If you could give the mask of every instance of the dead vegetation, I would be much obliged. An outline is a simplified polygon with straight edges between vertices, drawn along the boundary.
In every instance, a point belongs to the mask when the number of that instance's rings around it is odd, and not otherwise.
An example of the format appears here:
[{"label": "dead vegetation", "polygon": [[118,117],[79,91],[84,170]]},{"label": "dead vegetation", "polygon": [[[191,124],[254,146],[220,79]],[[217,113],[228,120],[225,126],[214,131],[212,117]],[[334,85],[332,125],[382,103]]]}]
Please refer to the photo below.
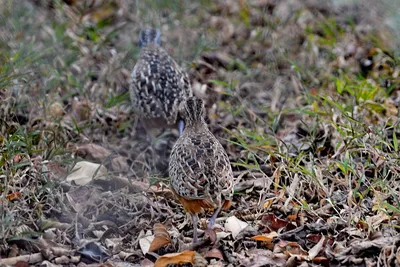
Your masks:
[{"label": "dead vegetation", "polygon": [[[180,263],[199,266],[400,266],[400,160],[399,147],[400,65],[399,44],[390,29],[382,20],[387,13],[368,5],[340,4],[323,1],[224,1],[161,1],[106,0],[102,1],[2,1],[0,6],[0,265],[56,265],[159,266]],[[137,43],[139,29],[146,24],[161,28],[164,46],[190,74],[194,92],[207,102],[209,127],[228,152],[237,180],[233,206],[217,218],[220,232],[199,234],[203,241],[194,251],[190,246],[192,233],[182,209],[169,189],[166,169],[170,149],[176,138],[176,133],[167,132],[152,143],[140,131],[135,134],[132,128],[134,117],[127,92],[129,76],[139,51]]]}]

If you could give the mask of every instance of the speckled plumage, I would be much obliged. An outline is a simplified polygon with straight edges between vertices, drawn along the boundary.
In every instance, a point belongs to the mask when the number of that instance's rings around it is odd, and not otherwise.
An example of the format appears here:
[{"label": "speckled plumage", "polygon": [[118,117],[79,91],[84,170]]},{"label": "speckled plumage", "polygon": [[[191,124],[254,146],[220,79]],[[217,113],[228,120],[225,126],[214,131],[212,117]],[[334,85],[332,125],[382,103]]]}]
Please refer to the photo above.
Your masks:
[{"label": "speckled plumage", "polygon": [[198,237],[196,233],[197,215],[202,209],[215,209],[216,211],[210,221],[209,228],[213,225],[216,217],[221,208],[229,203],[233,194],[233,175],[229,159],[224,149],[220,143],[209,130],[203,117],[204,109],[203,101],[194,97],[190,97],[180,106],[180,114],[185,122],[185,129],[173,147],[170,158],[169,167],[170,182],[172,190],[177,196],[186,211],[192,215],[195,230],[194,243]]},{"label": "speckled plumage", "polygon": [[188,97],[192,95],[189,78],[187,74],[168,54],[160,45],[160,35],[158,30],[152,29],[145,29],[140,34],[140,44],[142,48],[138,59],[131,75],[130,94],[134,110],[149,124],[149,120],[153,120],[152,126],[159,127],[171,126],[176,124],[179,104]]}]

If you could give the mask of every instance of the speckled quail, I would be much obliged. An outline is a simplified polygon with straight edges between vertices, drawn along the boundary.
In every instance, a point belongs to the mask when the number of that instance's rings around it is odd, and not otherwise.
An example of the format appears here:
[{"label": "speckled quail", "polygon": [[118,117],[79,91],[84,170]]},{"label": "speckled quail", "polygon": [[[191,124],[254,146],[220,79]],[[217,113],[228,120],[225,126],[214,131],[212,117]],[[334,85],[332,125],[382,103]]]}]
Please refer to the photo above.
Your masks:
[{"label": "speckled quail", "polygon": [[159,29],[146,28],[140,32],[140,40],[141,52],[131,75],[130,92],[133,108],[141,119],[142,123],[148,133],[152,129],[157,129],[171,127],[175,127],[179,123],[179,129],[181,134],[183,127],[183,121],[177,119],[179,104],[188,97],[192,96],[192,92],[189,79],[187,74],[177,63],[161,46],[161,37]]},{"label": "speckled quail", "polygon": [[186,212],[192,216],[194,230],[193,239],[193,243],[197,243],[197,232],[198,214],[203,209],[214,209],[214,213],[209,221],[208,228],[212,229],[219,212],[223,209],[229,208],[233,193],[233,175],[229,159],[224,149],[220,143],[209,130],[204,119],[204,104],[202,100],[195,97],[190,97],[180,105],[180,114],[186,124],[182,134],[177,141],[172,150],[169,163],[169,171],[171,188],[174,193],[182,204]]}]

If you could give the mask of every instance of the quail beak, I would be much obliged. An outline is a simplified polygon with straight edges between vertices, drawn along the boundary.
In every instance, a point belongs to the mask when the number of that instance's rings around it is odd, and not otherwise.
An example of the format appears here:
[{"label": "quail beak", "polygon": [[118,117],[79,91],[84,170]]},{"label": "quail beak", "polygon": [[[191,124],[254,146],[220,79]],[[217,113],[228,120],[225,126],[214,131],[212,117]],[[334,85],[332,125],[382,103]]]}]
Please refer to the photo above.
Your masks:
[{"label": "quail beak", "polygon": [[178,122],[179,137],[180,136],[181,136],[183,132],[184,128],[184,121],[180,119]]}]

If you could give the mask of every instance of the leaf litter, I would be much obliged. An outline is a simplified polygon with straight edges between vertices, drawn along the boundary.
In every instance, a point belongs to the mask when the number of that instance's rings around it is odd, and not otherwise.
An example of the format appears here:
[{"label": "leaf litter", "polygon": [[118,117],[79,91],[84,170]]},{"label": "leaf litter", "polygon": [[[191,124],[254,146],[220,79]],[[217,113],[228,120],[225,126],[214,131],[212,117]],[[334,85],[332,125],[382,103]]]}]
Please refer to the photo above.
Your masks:
[{"label": "leaf litter", "polygon": [[[3,1],[0,48],[0,148],[0,265],[43,265],[164,266],[171,264],[206,266],[394,266],[400,265],[400,221],[399,116],[400,96],[398,44],[389,27],[380,22],[385,10],[359,4],[340,4],[335,1],[179,1],[138,2],[121,0],[89,1],[27,1],[15,6],[11,1]],[[206,230],[206,221],[201,220],[199,233],[203,243],[191,248],[191,226],[168,186],[168,155],[176,137],[176,132],[167,132],[149,144],[142,128],[132,129],[134,118],[127,92],[130,73],[138,54],[137,32],[151,21],[162,29],[164,46],[189,72],[194,93],[206,101],[208,124],[228,152],[237,179],[233,206],[218,218],[214,236]]]}]

